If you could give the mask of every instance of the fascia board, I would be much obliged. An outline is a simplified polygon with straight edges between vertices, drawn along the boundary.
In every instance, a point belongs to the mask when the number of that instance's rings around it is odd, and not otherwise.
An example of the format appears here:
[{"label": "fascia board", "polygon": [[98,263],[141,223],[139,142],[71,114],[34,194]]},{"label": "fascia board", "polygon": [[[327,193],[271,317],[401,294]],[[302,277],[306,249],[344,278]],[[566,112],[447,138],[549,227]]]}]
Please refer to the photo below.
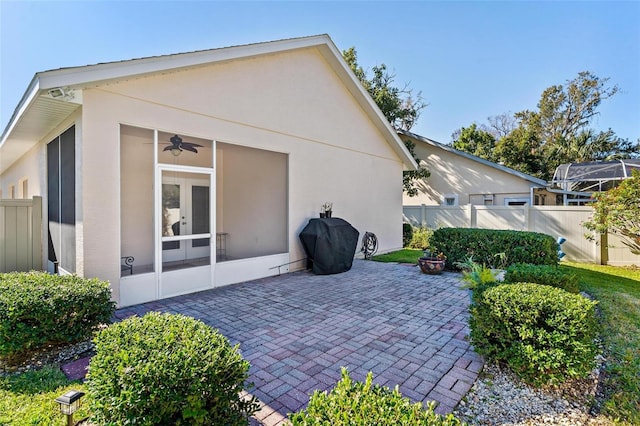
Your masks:
[{"label": "fascia board", "polygon": [[36,74],[32,80],[13,113],[2,134],[0,141],[0,150],[17,124],[22,116],[34,100],[39,95],[41,88],[39,79]]},{"label": "fascia board", "polygon": [[167,55],[76,67],[41,72],[37,74],[41,81],[41,89],[70,86],[79,86],[132,77],[221,62],[234,60],[304,48],[312,47],[326,43],[327,35],[316,36],[229,47],[207,50]]}]

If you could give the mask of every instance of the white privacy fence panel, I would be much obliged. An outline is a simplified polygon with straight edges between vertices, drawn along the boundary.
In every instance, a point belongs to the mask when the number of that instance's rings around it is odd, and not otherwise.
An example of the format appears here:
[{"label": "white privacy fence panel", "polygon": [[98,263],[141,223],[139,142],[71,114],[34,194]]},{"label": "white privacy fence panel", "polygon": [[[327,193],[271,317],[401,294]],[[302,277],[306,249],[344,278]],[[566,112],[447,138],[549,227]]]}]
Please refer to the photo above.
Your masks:
[{"label": "white privacy fence panel", "polygon": [[640,256],[632,254],[627,246],[622,243],[620,238],[613,235],[608,235],[608,264],[613,265],[630,265],[632,264],[640,266]]},{"label": "white privacy fence panel", "polygon": [[530,209],[530,226],[528,230],[547,234],[556,238],[560,235],[568,240],[562,245],[562,249],[566,254],[567,260],[582,262],[600,263],[601,247],[594,242],[586,239],[585,236],[587,230],[581,225],[592,217],[592,208],[579,206],[535,206]]},{"label": "white privacy fence panel", "polygon": [[0,272],[42,270],[42,197],[33,197],[33,200],[19,199],[0,200]]},{"label": "white privacy fence panel", "polygon": [[487,229],[499,229],[522,230],[527,230],[527,210],[519,206],[477,206],[475,209],[475,223],[472,227]]},{"label": "white privacy fence panel", "polygon": [[555,238],[562,236],[567,240],[562,247],[567,260],[595,263],[606,263],[614,265],[640,265],[640,256],[632,254],[615,236],[609,235],[608,242],[604,247],[585,238],[586,229],[582,225],[592,216],[592,208],[585,206],[489,206],[469,205],[452,207],[420,205],[422,206],[404,206],[404,221],[416,226],[426,226],[431,228],[454,227],[519,230],[545,233]]}]

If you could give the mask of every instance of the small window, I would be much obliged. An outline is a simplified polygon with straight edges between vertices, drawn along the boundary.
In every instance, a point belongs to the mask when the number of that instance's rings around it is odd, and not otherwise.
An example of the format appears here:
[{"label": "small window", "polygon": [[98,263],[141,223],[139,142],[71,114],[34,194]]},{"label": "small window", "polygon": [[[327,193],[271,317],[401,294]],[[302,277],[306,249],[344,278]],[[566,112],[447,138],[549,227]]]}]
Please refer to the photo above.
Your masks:
[{"label": "small window", "polygon": [[528,205],[529,203],[529,199],[527,198],[505,198],[504,202],[506,206],[521,206]]},{"label": "small window", "polygon": [[493,205],[494,203],[494,198],[493,194],[485,194],[483,197],[483,204],[486,205]]},{"label": "small window", "polygon": [[458,206],[458,195],[456,194],[445,194],[443,195],[442,204],[444,206]]}]

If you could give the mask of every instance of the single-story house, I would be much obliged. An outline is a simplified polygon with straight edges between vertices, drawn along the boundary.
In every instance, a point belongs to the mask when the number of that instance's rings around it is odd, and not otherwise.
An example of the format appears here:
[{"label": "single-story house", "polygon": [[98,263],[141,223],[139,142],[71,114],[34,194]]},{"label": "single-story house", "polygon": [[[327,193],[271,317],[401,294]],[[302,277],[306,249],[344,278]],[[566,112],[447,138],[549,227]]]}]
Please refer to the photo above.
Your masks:
[{"label": "single-story house", "polygon": [[555,204],[555,200],[546,200],[534,194],[534,190],[545,189],[547,185],[546,181],[456,149],[419,135],[406,131],[399,131],[400,138],[413,142],[416,156],[432,175],[424,181],[417,183],[418,195],[412,198],[405,193],[403,197],[403,206],[431,205],[454,206],[473,205],[534,205]]},{"label": "single-story house", "polygon": [[333,215],[349,221],[363,236],[366,231],[376,233],[381,253],[402,247],[402,171],[418,167],[406,148],[345,62],[327,34],[278,41],[37,72],[0,138],[0,187],[5,197],[44,197],[43,262],[59,272],[109,280],[117,304],[125,306],[300,269],[306,256],[297,236],[310,218],[317,217],[322,203],[333,202]]}]

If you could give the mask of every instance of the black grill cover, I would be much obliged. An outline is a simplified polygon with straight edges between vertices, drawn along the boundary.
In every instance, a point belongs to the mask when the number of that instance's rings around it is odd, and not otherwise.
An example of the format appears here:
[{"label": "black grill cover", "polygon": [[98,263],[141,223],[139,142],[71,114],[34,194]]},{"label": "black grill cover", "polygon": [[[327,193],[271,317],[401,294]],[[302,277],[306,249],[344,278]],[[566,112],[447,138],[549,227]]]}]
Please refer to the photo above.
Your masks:
[{"label": "black grill cover", "polygon": [[323,218],[319,219],[311,219],[307,225],[301,232],[299,236],[307,256],[307,268],[312,269],[313,273],[323,275],[345,272],[351,269],[359,236],[359,232],[345,220],[338,218]]}]

